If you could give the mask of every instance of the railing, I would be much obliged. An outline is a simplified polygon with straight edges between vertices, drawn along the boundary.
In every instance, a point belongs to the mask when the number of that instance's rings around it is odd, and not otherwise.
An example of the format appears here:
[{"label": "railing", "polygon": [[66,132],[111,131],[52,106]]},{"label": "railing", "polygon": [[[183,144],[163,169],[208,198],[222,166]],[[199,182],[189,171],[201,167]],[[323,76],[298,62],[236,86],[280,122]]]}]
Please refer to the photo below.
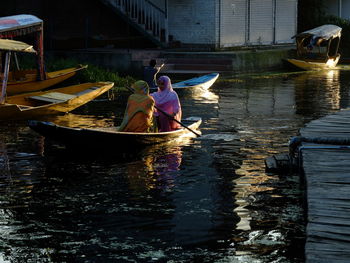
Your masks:
[{"label": "railing", "polygon": [[164,11],[149,1],[147,0],[109,0],[110,3],[128,17],[134,22],[143,28],[143,29],[161,42],[168,43],[168,23],[166,11]]}]

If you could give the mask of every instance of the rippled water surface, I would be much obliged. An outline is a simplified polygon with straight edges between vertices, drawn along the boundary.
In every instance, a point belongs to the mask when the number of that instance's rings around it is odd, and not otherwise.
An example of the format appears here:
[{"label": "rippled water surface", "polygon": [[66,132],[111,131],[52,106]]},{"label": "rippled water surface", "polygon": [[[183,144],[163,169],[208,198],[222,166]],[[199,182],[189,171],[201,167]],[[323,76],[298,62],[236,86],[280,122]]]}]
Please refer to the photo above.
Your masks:
[{"label": "rippled water surface", "polygon": [[[70,151],[59,145],[52,144],[28,128],[25,122],[2,122],[0,128],[0,262],[303,262],[304,230],[302,199],[302,189],[297,175],[266,173],[264,163],[266,157],[288,151],[288,141],[308,121],[349,106],[349,75],[347,70],[315,73],[290,73],[255,75],[219,80],[209,91],[179,92],[185,117],[200,116],[204,120],[201,126],[202,138],[184,138],[177,142],[147,148],[139,152],[124,154],[116,148],[110,149],[107,145],[99,151],[88,152]],[[126,94],[116,96],[115,100],[100,99],[84,106],[71,114],[46,119],[69,126],[112,126],[120,123],[124,110]]]}]

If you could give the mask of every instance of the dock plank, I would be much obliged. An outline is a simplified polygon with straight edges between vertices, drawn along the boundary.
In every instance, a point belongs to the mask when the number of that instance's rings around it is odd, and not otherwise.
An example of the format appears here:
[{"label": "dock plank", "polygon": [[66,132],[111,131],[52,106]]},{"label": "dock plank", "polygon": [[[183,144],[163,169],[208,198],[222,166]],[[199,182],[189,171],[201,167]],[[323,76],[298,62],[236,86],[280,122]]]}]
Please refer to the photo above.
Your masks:
[{"label": "dock plank", "polygon": [[[349,167],[350,161],[350,149],[336,144],[319,144],[303,142],[301,151],[302,163],[306,185],[307,219],[305,254],[306,262],[315,262],[320,263],[327,262],[350,262],[350,171]],[[350,110],[346,109],[311,122],[304,127],[300,131],[301,136],[311,138],[325,138],[350,139]]]}]

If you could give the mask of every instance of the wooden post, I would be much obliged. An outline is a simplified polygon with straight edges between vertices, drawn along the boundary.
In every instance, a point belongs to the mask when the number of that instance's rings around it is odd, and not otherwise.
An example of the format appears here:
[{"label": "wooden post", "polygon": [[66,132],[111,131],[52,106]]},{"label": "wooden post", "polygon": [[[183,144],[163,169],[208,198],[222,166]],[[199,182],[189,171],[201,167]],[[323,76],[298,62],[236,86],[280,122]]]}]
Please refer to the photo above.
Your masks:
[{"label": "wooden post", "polygon": [[1,104],[5,103],[6,93],[7,84],[9,72],[10,59],[11,53],[9,50],[8,52],[6,52],[5,62],[4,71],[4,76],[2,82],[2,87],[0,101]]}]

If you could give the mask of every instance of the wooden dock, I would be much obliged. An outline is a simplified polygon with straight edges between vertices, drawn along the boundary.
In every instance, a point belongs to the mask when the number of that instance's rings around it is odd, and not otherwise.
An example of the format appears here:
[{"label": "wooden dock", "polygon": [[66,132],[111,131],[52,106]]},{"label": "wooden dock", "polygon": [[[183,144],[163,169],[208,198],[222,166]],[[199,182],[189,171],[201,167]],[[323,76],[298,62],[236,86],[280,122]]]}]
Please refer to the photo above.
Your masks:
[{"label": "wooden dock", "polygon": [[[346,145],[350,137],[350,110],[343,110],[336,113],[311,122],[304,128],[300,130],[301,136],[309,138],[326,138],[326,143],[322,143],[306,142],[302,142],[299,152],[302,160],[302,165],[306,187],[307,219],[305,255],[306,262],[328,263],[331,262],[350,262],[350,145]],[[338,140],[346,143],[337,143]]]}]

